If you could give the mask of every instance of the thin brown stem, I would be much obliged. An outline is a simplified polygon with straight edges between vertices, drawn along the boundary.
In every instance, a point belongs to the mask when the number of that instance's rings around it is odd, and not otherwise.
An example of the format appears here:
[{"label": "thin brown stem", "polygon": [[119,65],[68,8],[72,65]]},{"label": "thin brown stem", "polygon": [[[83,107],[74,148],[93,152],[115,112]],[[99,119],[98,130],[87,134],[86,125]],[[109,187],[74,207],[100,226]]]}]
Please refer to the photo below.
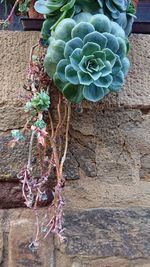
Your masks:
[{"label": "thin brown stem", "polygon": [[29,151],[28,159],[27,170],[31,171],[29,170],[31,170],[31,165],[32,153],[33,141],[35,132],[33,130],[32,132],[30,140]]},{"label": "thin brown stem", "polygon": [[60,165],[60,176],[62,176],[63,167],[66,157],[68,146],[69,128],[70,121],[71,115],[71,105],[72,104],[68,103],[68,111],[67,120],[66,131],[65,146],[63,157],[62,157]]},{"label": "thin brown stem", "polygon": [[48,112],[48,116],[50,121],[51,131],[51,138],[55,137],[54,136],[54,127],[52,117],[49,111]]},{"label": "thin brown stem", "polygon": [[30,51],[29,62],[29,66],[30,66],[32,62],[32,58],[34,50],[39,44],[38,42],[36,45],[35,43],[35,45],[31,47]]},{"label": "thin brown stem", "polygon": [[62,97],[59,93],[59,99],[57,107],[58,117],[58,123],[56,127],[55,134],[55,139],[57,135],[60,128],[62,119],[61,118],[61,109],[60,111],[61,105],[61,101]]}]

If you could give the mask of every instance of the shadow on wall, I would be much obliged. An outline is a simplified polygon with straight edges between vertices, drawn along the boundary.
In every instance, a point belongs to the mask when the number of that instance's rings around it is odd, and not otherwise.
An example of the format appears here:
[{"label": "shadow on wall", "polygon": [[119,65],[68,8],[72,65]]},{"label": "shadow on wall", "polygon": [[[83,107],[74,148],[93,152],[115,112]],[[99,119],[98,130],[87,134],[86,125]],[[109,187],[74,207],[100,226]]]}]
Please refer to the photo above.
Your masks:
[{"label": "shadow on wall", "polygon": [[[22,17],[14,16],[13,22],[10,24],[9,29],[10,30],[14,31],[14,30],[18,31],[22,31],[23,30],[22,26],[20,22],[20,18]],[[5,11],[4,6],[3,4],[0,4],[0,21],[5,19],[8,17],[5,15]],[[10,8],[9,8],[8,13],[9,15],[9,11],[12,9]],[[2,30],[1,27],[0,30]]]}]

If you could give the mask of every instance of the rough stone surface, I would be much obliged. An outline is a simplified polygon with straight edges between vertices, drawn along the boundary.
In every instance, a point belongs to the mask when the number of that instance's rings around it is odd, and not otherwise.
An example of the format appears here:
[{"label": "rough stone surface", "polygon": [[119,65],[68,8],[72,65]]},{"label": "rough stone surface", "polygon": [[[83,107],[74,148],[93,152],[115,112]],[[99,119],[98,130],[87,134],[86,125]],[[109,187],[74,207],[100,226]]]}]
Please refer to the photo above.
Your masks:
[{"label": "rough stone surface", "polygon": [[132,35],[130,39],[131,43],[130,60],[131,58],[131,68],[130,73],[127,79],[124,90],[119,95],[119,104],[127,107],[131,107],[135,108],[140,107],[147,109],[149,109],[150,107],[150,96],[149,92],[150,76],[149,74],[150,70],[150,52],[149,48],[150,42],[150,35],[135,34],[137,35]]},{"label": "rough stone surface", "polygon": [[150,154],[146,154],[148,155],[143,155],[141,158],[141,165],[140,174],[140,178],[141,180],[150,181]]},{"label": "rough stone surface", "polygon": [[150,257],[150,248],[149,244],[150,240],[150,208],[136,208],[136,207],[132,209],[95,209],[84,211],[77,212],[66,214],[65,220],[66,232],[67,239],[66,242],[66,253],[72,256],[82,255],[83,256],[87,255],[101,258],[112,257],[116,257],[131,259],[131,260],[139,258],[146,258]]},{"label": "rough stone surface", "polygon": [[4,246],[3,237],[3,233],[1,228],[0,230],[0,265],[2,264],[3,258]]},{"label": "rough stone surface", "polygon": [[[24,207],[25,209],[26,205],[24,203],[25,201],[23,197],[22,196],[22,186],[20,182],[18,181],[14,181],[8,182],[4,180],[5,181],[0,181],[0,209],[3,209],[8,208],[6,209],[15,208]],[[52,202],[53,197],[52,192],[50,188],[49,184],[46,184],[43,189],[46,193],[48,197],[48,200],[46,201],[40,201],[38,204],[38,206],[46,206]]]},{"label": "rough stone surface", "polygon": [[[30,243],[35,236],[35,216],[31,210],[21,209],[14,209],[10,210],[0,210],[0,267],[19,267],[32,266],[39,267],[37,266],[50,267],[54,267],[54,254],[53,235],[49,236],[45,241],[41,240],[39,248],[37,252],[33,253],[30,251],[28,247]],[[43,216],[43,211],[39,210],[39,215],[41,219]]]},{"label": "rough stone surface", "polygon": [[32,221],[31,222],[27,219],[22,219],[22,220],[11,222],[10,226],[9,243],[9,249],[10,247],[8,266],[17,266],[15,267],[31,266],[36,267],[41,266],[46,267],[50,266],[51,258],[53,259],[53,240],[51,237],[46,240],[39,248],[39,250],[33,253],[29,248],[29,242],[32,242],[32,237],[34,230],[34,225]]},{"label": "rough stone surface", "polygon": [[[65,170],[67,180],[64,195],[66,204],[65,209],[65,232],[67,239],[64,245],[54,245],[52,236],[45,243],[41,242],[41,250],[35,254],[31,254],[28,249],[28,243],[33,236],[35,222],[31,212],[23,209],[0,210],[0,266],[5,267],[41,266],[48,267],[150,267],[150,205],[150,188],[149,184],[150,178],[149,156],[150,140],[149,126],[150,122],[150,97],[149,90],[150,78],[149,74],[150,70],[150,35],[132,35],[131,40],[131,48],[130,55],[132,66],[123,91],[116,95],[110,95],[101,102],[96,104],[83,101],[83,112],[77,112],[78,108],[73,107],[71,123],[69,131],[70,141]],[[26,144],[18,145],[13,149],[8,146],[10,139],[10,130],[23,127],[25,120],[25,115],[23,109],[25,92],[23,88],[31,46],[37,43],[39,33],[25,32],[6,32],[0,31],[1,50],[0,73],[0,86],[1,90],[0,113],[0,208],[9,208],[18,207],[22,202],[16,177],[18,172],[27,162],[29,139],[27,138]],[[36,169],[37,163],[33,154],[33,165]]]},{"label": "rough stone surface", "polygon": [[23,97],[25,94],[25,90],[22,88],[25,83],[26,73],[27,71],[30,52],[32,45],[36,44],[40,33],[24,32],[15,32],[14,36],[14,32],[4,31],[0,31],[1,56],[0,67],[0,86],[1,90],[0,111],[0,130],[3,131],[19,127],[22,127],[24,120],[23,109],[21,110],[21,104],[23,101]]}]

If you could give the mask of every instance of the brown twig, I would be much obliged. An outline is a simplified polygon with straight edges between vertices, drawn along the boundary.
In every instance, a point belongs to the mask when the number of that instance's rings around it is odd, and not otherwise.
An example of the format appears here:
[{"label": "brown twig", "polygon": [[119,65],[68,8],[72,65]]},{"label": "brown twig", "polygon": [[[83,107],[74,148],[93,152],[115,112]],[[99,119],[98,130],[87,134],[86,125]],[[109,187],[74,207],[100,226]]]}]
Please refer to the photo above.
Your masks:
[{"label": "brown twig", "polygon": [[32,63],[32,60],[34,49],[40,44],[39,43],[35,44],[35,45],[31,47],[30,51],[29,62],[29,68]]},{"label": "brown twig", "polygon": [[65,146],[63,157],[62,157],[60,165],[60,176],[62,176],[64,162],[65,162],[67,152],[68,146],[68,141],[69,131],[69,127],[71,115],[71,105],[72,104],[68,103],[68,111],[67,120],[66,131]]}]

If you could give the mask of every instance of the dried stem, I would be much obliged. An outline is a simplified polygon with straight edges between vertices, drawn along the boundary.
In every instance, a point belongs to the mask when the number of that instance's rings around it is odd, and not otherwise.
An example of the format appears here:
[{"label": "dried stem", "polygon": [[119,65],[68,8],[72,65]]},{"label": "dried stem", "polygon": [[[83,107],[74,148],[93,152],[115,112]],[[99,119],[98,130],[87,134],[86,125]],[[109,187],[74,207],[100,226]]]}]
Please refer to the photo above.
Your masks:
[{"label": "dried stem", "polygon": [[55,139],[58,134],[59,128],[60,128],[62,119],[61,118],[61,110],[60,109],[61,105],[61,101],[62,97],[59,93],[59,99],[57,107],[58,117],[58,123],[56,127],[55,134]]},{"label": "dried stem", "polygon": [[[34,250],[37,246],[39,241],[43,235],[40,235],[40,229],[44,234],[44,238],[46,238],[50,232],[54,232],[61,241],[63,239],[62,234],[63,230],[62,223],[63,207],[64,203],[62,195],[62,188],[65,181],[63,173],[63,168],[66,157],[68,147],[69,131],[69,126],[71,115],[71,104],[66,101],[60,93],[59,95],[57,107],[57,116],[58,120],[56,126],[55,125],[51,114],[48,110],[48,116],[50,127],[39,129],[35,129],[35,121],[43,119],[44,115],[42,111],[36,113],[33,117],[33,124],[31,128],[32,133],[30,138],[28,159],[27,166],[20,174],[20,178],[22,183],[22,193],[25,200],[25,205],[35,212],[36,222],[36,235],[34,240],[31,244],[30,248]],[[37,65],[37,61],[32,61],[33,57],[34,49],[39,45],[37,44],[31,48],[30,55],[30,65],[28,73],[29,87],[35,97],[39,90],[43,89],[41,80],[38,80],[41,82],[37,88],[35,82],[39,76],[43,77],[44,73],[43,62],[43,57],[41,56],[39,61],[41,64],[41,66]],[[47,209],[46,214],[43,218],[40,218],[38,211],[38,203],[44,200],[48,200],[48,197],[44,187],[45,184],[48,180],[52,173],[52,171],[55,171],[56,177],[56,183],[54,193],[52,189],[52,192],[54,197],[53,200]],[[37,156],[40,173],[40,178],[34,178],[32,171],[32,152],[34,137],[37,131],[37,139],[36,137],[38,152]],[[48,80],[46,80],[46,85],[43,90],[49,89],[50,83],[48,85]],[[65,133],[63,139],[61,140],[64,124],[65,126]],[[62,140],[65,139],[64,150],[62,154]],[[30,120],[24,128],[24,131],[28,130],[28,124],[30,127]],[[38,134],[42,134],[41,135],[43,141],[44,142],[40,143]],[[46,156],[49,148],[50,150],[48,157]],[[41,149],[41,144],[43,145],[42,150]],[[40,74],[38,77],[38,70]],[[44,77],[44,83],[45,81],[45,75]]]},{"label": "dried stem", "polygon": [[33,130],[32,132],[30,140],[29,151],[28,159],[27,170],[31,171],[29,170],[31,170],[31,166],[32,152],[33,143],[34,137],[35,132]]},{"label": "dried stem", "polygon": [[32,58],[34,50],[39,44],[38,42],[36,45],[35,43],[35,45],[31,47],[29,59],[29,67],[32,63]]}]

